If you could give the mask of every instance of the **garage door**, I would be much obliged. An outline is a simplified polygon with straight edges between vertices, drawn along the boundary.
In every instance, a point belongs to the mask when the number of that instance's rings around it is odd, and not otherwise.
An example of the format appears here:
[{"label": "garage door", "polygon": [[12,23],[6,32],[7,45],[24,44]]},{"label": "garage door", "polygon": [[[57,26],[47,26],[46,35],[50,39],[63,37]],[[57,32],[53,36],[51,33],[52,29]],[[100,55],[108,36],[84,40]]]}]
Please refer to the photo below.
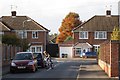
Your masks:
[{"label": "garage door", "polygon": [[60,58],[65,58],[63,57],[72,58],[72,47],[60,47]]}]

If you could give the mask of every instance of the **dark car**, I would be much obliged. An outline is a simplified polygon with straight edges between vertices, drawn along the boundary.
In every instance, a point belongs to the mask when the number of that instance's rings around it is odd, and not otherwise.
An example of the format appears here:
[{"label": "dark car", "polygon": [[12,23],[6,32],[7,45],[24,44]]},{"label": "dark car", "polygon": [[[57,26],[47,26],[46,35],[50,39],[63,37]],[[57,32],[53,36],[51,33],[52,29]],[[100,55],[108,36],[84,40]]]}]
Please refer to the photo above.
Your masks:
[{"label": "dark car", "polygon": [[97,56],[96,52],[86,52],[85,55],[86,58],[93,58],[97,57]]},{"label": "dark car", "polygon": [[32,52],[19,52],[17,53],[16,54],[14,58],[11,62],[10,67],[10,72],[13,73],[17,71],[27,71],[25,70],[35,72],[37,69],[37,61],[34,57]]},{"label": "dark car", "polygon": [[38,67],[40,67],[44,68],[45,66],[44,56],[40,53],[33,53],[34,57],[37,59],[37,63]]}]

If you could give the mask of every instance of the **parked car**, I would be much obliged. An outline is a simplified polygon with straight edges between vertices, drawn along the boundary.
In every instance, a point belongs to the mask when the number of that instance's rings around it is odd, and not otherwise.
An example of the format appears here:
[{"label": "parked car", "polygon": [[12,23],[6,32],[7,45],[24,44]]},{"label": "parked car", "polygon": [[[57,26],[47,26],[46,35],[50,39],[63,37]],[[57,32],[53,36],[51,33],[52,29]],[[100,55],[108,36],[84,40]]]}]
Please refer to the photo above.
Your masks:
[{"label": "parked car", "polygon": [[34,72],[37,71],[37,61],[34,57],[32,52],[20,52],[16,53],[16,54],[14,58],[11,62],[10,67],[10,72],[13,73],[17,71],[25,71],[25,70]]},{"label": "parked car", "polygon": [[44,68],[45,66],[44,56],[40,53],[33,53],[34,57],[37,59],[37,63],[38,67],[40,67]]},{"label": "parked car", "polygon": [[97,57],[97,56],[96,52],[86,52],[85,55],[86,58],[91,57],[89,58],[93,58]]}]

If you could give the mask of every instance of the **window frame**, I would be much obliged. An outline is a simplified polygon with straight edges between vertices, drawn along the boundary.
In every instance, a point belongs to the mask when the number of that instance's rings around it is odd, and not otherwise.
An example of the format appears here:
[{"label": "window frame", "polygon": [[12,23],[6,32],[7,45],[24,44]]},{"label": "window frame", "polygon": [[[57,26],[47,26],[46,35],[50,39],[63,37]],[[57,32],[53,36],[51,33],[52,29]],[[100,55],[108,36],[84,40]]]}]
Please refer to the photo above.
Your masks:
[{"label": "window frame", "polygon": [[[103,39],[107,39],[107,31],[95,31],[94,34],[94,39]],[[101,36],[101,34],[102,34],[102,35]],[[101,37],[102,38],[100,38],[100,37]]]},{"label": "window frame", "polygon": [[[88,39],[88,31],[79,31],[79,39]],[[82,34],[81,35],[81,33],[82,33]]]},{"label": "window frame", "polygon": [[38,31],[32,31],[32,39],[38,39]]},{"label": "window frame", "polygon": [[93,45],[94,47],[94,51],[97,52],[99,51],[100,45]]},{"label": "window frame", "polygon": [[[42,53],[42,47],[43,49],[42,44],[41,46],[31,46],[30,51],[33,52],[32,50],[34,47],[34,52],[41,53]],[[39,52],[38,50],[38,47],[40,47],[41,48]]]},{"label": "window frame", "polygon": [[27,31],[25,30],[23,31],[19,31],[18,30],[17,35],[23,39],[27,38]]}]

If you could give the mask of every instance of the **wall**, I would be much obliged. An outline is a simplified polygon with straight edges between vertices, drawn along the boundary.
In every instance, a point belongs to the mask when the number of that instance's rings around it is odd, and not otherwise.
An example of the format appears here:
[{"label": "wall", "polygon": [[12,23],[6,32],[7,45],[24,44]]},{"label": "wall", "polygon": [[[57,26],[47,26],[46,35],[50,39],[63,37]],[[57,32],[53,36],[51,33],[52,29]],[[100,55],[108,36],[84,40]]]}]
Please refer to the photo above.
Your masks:
[{"label": "wall", "polygon": [[48,37],[48,33],[44,31],[38,31],[38,38],[37,39],[33,39],[32,36],[32,31],[28,31],[27,37],[29,42],[32,43],[33,42],[38,44],[31,44],[34,45],[43,45],[43,51],[46,50],[46,45],[48,44],[48,40],[47,35]]},{"label": "wall", "polygon": [[119,56],[118,58],[119,54],[120,50],[119,52],[120,45],[120,41],[107,41],[105,42],[100,45],[100,49],[98,63],[103,70],[107,73],[109,77],[117,77],[118,75],[118,70],[119,72],[118,68],[118,64]]},{"label": "wall", "polygon": [[94,39],[94,32],[89,32],[88,35],[88,39],[79,39],[79,32],[74,32],[74,43],[80,42],[81,43],[86,43],[87,42],[92,45],[99,45],[105,41],[110,40],[110,36],[111,32],[107,32],[107,39]]}]

